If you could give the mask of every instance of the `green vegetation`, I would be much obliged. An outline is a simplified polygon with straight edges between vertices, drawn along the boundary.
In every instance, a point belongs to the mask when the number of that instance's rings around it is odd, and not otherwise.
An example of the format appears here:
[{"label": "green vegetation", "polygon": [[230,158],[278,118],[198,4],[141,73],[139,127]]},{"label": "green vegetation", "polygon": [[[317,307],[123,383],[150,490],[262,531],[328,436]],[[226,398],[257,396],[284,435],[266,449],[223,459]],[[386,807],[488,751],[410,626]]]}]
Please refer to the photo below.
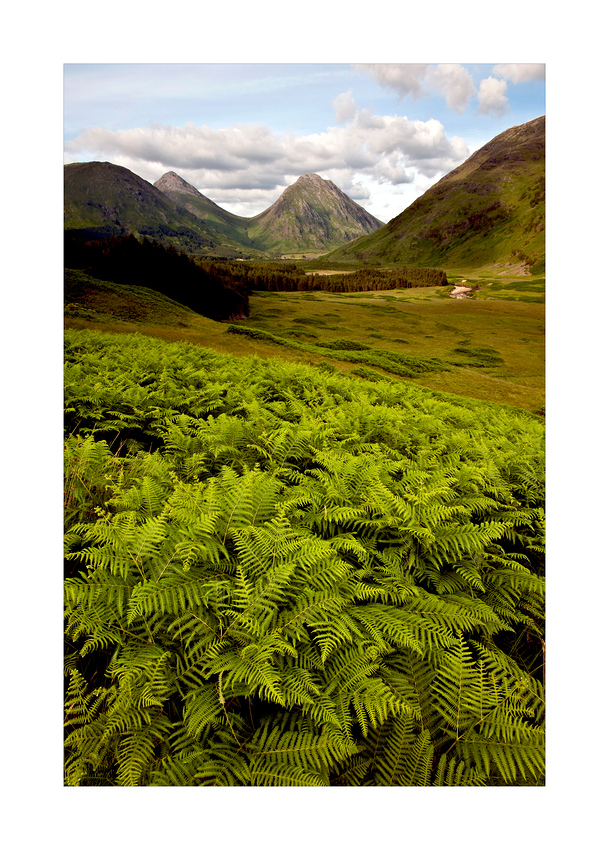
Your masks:
[{"label": "green vegetation", "polygon": [[[332,184],[305,174],[268,210],[251,220],[232,216],[172,173],[158,181],[168,194],[109,162],[66,166],[65,534],[66,691],[65,783],[74,786],[484,786],[544,785],[544,427],[544,120],[503,132],[383,228]],[[368,234],[323,258],[315,250],[343,242],[350,229]],[[242,261],[264,252],[303,257],[289,261]],[[469,287],[470,298],[449,298],[454,285]]]},{"label": "green vegetation", "polygon": [[221,266],[203,269],[187,255],[147,238],[138,241],[134,235],[113,237],[101,240],[83,240],[67,233],[64,242],[64,262],[68,270],[79,269],[104,280],[121,284],[145,286],[149,289],[155,290],[204,316],[218,320],[235,316],[247,316],[248,310],[248,290],[226,270]]},{"label": "green vegetation", "polygon": [[[543,279],[525,278],[526,290],[508,288],[513,281],[518,288],[524,281],[499,275],[472,276],[466,269],[449,275],[450,285],[467,278],[467,285],[476,287],[475,297],[457,301],[448,297],[450,286],[414,288],[384,292],[353,293],[252,291],[249,298],[249,317],[239,321],[240,333],[228,332],[226,324],[210,321],[168,300],[161,310],[159,296],[143,287],[122,287],[89,279],[67,290],[66,327],[126,332],[137,331],[172,341],[183,340],[213,348],[222,353],[275,357],[308,363],[332,362],[338,369],[364,376],[362,368],[407,380],[438,391],[511,405],[533,412],[544,410],[544,306],[536,301],[543,298]],[[435,368],[398,373],[399,358],[406,350],[410,358]]]},{"label": "green vegetation", "polygon": [[[65,359],[66,675],[66,784],[84,786],[405,786],[540,785],[544,783],[543,568],[544,427],[538,418],[505,407],[447,396],[399,381],[347,377],[330,364],[318,367],[259,357],[237,358],[185,343],[171,344],[142,335],[67,330]],[[328,304],[279,293],[257,299],[261,305],[316,310],[328,313]],[[244,336],[185,310],[188,328],[222,328],[222,338],[239,344]],[[331,310],[346,317],[339,302]]]},{"label": "green vegetation", "polygon": [[297,342],[267,332],[258,328],[253,328],[240,325],[229,325],[227,329],[229,333],[241,334],[252,338],[295,349],[316,354],[325,349],[331,350],[333,358],[348,363],[360,363],[379,368],[393,375],[410,378],[425,372],[439,371],[446,368],[440,361],[406,356],[400,353],[381,349],[371,350],[369,346],[349,340],[337,340],[330,342]]},{"label": "green vegetation", "polygon": [[198,259],[197,264],[209,274],[229,278],[252,291],[314,292],[321,290],[328,292],[366,292],[428,286],[442,286],[447,284],[447,276],[443,270],[432,268],[413,268],[381,269],[373,267],[359,268],[344,274],[334,272],[330,275],[326,274],[308,273],[303,265],[293,262],[273,262],[263,261],[235,262],[204,259]]},{"label": "green vegetation", "polygon": [[506,130],[477,151],[460,166],[442,178],[405,210],[381,228],[334,250],[326,256],[334,264],[346,261],[423,266],[482,268],[498,263],[525,264],[536,274],[543,273],[545,258],[545,119],[541,117],[526,124]]}]

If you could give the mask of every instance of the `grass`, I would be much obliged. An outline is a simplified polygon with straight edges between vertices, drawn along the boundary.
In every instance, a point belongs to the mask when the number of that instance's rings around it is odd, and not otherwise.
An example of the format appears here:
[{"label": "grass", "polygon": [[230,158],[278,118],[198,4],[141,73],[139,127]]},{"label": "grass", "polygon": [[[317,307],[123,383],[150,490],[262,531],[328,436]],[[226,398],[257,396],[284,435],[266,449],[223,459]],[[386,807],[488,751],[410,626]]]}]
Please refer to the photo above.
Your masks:
[{"label": "grass", "polygon": [[[228,324],[211,321],[150,290],[97,282],[79,273],[66,279],[66,327],[94,329],[115,332],[138,332],[172,341],[182,341],[203,345],[219,352],[241,356],[275,357],[312,364],[322,364],[375,381],[377,377],[410,381],[433,390],[505,404],[532,412],[543,410],[545,369],[544,278],[512,278],[480,269],[472,276],[466,269],[450,273],[451,285],[466,279],[468,285],[480,288],[472,298],[459,300],[448,297],[450,287],[412,289],[356,294],[258,292],[250,297],[250,317],[237,326],[264,332],[256,338],[244,333],[227,333]],[[395,364],[418,361],[440,361],[442,369],[395,375]],[[278,345],[272,338],[286,340]]]}]

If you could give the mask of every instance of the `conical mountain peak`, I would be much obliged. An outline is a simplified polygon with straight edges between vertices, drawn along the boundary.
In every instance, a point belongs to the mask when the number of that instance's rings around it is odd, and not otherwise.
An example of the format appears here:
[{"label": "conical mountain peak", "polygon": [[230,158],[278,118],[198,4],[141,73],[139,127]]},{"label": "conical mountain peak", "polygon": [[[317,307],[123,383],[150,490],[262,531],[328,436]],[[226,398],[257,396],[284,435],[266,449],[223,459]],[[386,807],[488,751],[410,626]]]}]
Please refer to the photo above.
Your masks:
[{"label": "conical mountain peak", "polygon": [[299,251],[322,252],[362,235],[374,232],[383,224],[351,199],[330,180],[313,173],[305,173],[286,189],[271,207],[251,220],[247,234],[267,251]]},{"label": "conical mountain peak", "polygon": [[322,179],[318,174],[314,173],[305,173],[297,179],[296,183],[307,182],[328,183],[332,182]]},{"label": "conical mountain peak", "polygon": [[173,171],[169,171],[153,184],[157,188],[165,193],[176,192],[190,194],[200,197],[201,193],[197,189]]}]

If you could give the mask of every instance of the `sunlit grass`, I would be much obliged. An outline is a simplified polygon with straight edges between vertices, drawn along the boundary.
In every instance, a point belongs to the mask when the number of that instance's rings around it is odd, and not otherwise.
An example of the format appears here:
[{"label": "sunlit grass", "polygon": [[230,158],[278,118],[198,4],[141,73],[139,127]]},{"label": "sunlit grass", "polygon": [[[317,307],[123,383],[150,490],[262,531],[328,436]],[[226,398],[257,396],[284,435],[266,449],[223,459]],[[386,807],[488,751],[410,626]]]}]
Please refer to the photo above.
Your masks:
[{"label": "sunlit grass", "polygon": [[512,279],[498,275],[472,275],[460,271],[449,276],[451,284],[466,279],[468,285],[480,288],[473,297],[460,300],[447,297],[451,287],[410,289],[351,294],[309,293],[254,293],[250,299],[250,317],[238,324],[262,330],[296,344],[306,345],[308,350],[276,345],[269,341],[227,332],[227,323],[214,322],[150,291],[128,287],[128,308],[120,309],[121,288],[113,284],[89,288],[86,305],[75,305],[66,312],[66,326],[75,329],[87,328],[116,332],[139,332],[169,341],[184,341],[209,347],[219,352],[241,356],[275,357],[308,363],[329,363],[341,371],[365,373],[357,364],[344,362],[333,348],[341,340],[366,346],[370,350],[392,351],[409,357],[440,359],[446,370],[421,374],[411,378],[399,378],[376,368],[375,372],[385,378],[410,381],[435,390],[516,406],[535,413],[544,407],[545,352],[544,304],[535,302],[543,296],[545,279]]}]

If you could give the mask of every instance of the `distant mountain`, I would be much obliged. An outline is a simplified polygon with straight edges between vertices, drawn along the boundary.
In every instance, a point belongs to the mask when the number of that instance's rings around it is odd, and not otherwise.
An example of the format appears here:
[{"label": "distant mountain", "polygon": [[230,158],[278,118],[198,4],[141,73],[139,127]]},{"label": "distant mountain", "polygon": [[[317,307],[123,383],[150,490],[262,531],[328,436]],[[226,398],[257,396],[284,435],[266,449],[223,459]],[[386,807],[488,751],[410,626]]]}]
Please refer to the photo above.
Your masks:
[{"label": "distant mountain", "polygon": [[224,210],[173,171],[168,172],[152,185],[125,168],[106,162],[72,163],[65,166],[65,228],[93,237],[132,233],[153,238],[191,253],[231,256],[278,256],[283,253],[313,252],[322,253],[361,235],[370,233],[383,225],[329,181],[314,174],[305,174],[289,187],[269,209],[252,218],[241,217]]},{"label": "distant mountain", "polygon": [[203,221],[219,236],[220,240],[229,240],[245,249],[250,253],[257,254],[258,250],[248,237],[248,226],[250,219],[238,216],[223,209],[174,172],[170,170],[152,185],[158,189],[166,195],[177,205]]},{"label": "distant mountain", "polygon": [[331,261],[364,260],[375,263],[398,263],[417,266],[476,267],[496,264],[541,263],[545,257],[545,116],[505,131],[478,150],[461,165],[441,179],[404,211],[370,236],[364,236],[328,254]]},{"label": "distant mountain", "polygon": [[272,253],[322,252],[349,241],[363,234],[369,234],[377,230],[382,224],[343,192],[331,180],[326,180],[315,174],[306,173],[284,191],[277,201],[268,209],[249,221],[248,234],[253,243],[260,248]]},{"label": "distant mountain", "polygon": [[126,168],[107,162],[70,163],[64,167],[64,229],[94,237],[101,237],[131,233],[152,238],[166,244],[172,244],[187,252],[208,251],[221,244],[217,234],[203,221],[185,209],[181,209],[165,194]]}]

